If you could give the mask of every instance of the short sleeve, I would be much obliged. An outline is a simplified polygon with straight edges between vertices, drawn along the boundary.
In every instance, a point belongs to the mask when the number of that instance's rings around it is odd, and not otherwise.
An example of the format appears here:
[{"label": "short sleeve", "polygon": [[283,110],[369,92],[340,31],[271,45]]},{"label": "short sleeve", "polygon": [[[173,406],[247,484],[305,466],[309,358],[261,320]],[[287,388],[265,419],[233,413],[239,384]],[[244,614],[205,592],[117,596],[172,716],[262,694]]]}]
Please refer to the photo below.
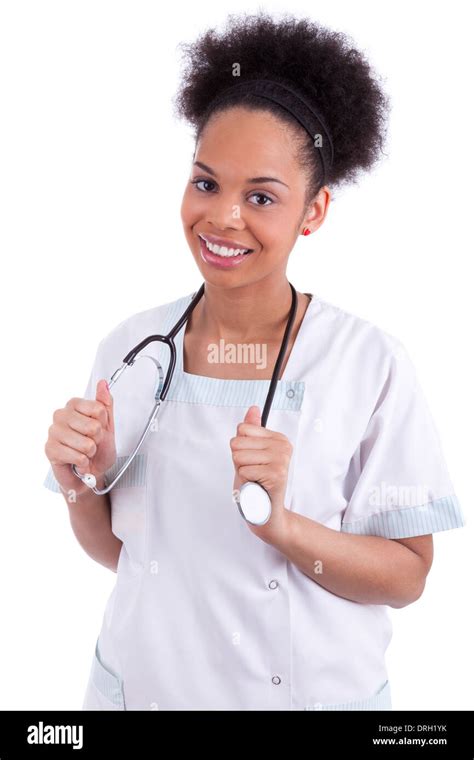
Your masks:
[{"label": "short sleeve", "polygon": [[[97,381],[108,375],[104,374],[101,360],[102,356],[102,349],[103,341],[101,341],[98,346],[93,364],[85,390],[83,396],[83,398],[92,400],[95,399]],[[61,493],[61,489],[53,473],[51,465],[43,482],[43,486],[54,492]]]},{"label": "short sleeve", "polygon": [[387,358],[381,390],[359,446],[351,461],[345,485],[348,503],[343,515],[341,530],[349,533],[380,536],[392,539],[417,536],[464,526],[465,522],[444,458],[438,433],[416,375],[414,367],[403,345],[398,341]]}]

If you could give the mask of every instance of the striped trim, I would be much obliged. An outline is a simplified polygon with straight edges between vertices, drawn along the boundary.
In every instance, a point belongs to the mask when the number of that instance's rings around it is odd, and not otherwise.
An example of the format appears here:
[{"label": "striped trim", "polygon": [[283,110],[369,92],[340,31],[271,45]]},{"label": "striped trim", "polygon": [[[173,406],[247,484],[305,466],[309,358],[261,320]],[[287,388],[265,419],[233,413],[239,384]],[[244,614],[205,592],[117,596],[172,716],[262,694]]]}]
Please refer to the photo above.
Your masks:
[{"label": "striped trim", "polygon": [[[138,452],[133,461],[114,487],[115,488],[146,486],[147,461],[147,454]],[[127,459],[129,455],[125,456],[118,456],[113,466],[106,471],[105,475],[106,483],[110,483]],[[60,493],[61,489],[54,475],[51,466],[43,483],[46,488],[56,492]]]},{"label": "striped trim", "polygon": [[386,681],[376,694],[366,699],[343,703],[323,704],[317,703],[313,706],[309,706],[305,709],[318,710],[340,710],[344,711],[361,710],[391,710],[391,694],[389,681]]},{"label": "striped trim", "polygon": [[57,493],[61,493],[61,489],[54,475],[51,466],[48,471],[45,479],[43,483],[43,486]]},{"label": "striped trim", "polygon": [[[247,407],[253,404],[259,405],[263,409],[271,380],[245,380],[216,378],[191,374],[183,371],[183,345],[185,326],[183,326],[175,338],[177,357],[174,375],[166,399],[182,402],[220,406]],[[272,405],[272,409],[292,411],[300,411],[303,402],[305,387],[305,381],[278,380]],[[167,334],[183,313],[191,301],[194,294],[180,298],[169,305],[163,323],[163,333]],[[170,356],[168,347],[160,343],[158,347],[159,359],[166,373]]]},{"label": "striped trim", "polygon": [[387,511],[365,517],[353,522],[342,522],[341,531],[361,535],[374,535],[392,539],[409,537],[428,534],[456,528],[463,527],[466,523],[457,498],[454,493],[423,505]]},{"label": "striped trim", "polygon": [[[114,487],[115,488],[146,486],[146,481],[147,463],[148,455],[144,453],[137,453],[133,461]],[[106,482],[110,483],[128,458],[128,456],[119,456],[113,466],[106,472]]]},{"label": "striped trim", "polygon": [[107,699],[120,708],[125,710],[123,690],[123,681],[118,675],[105,667],[101,660],[97,640],[94,657],[92,665],[90,677],[93,684]]},{"label": "striped trim", "polygon": [[[270,380],[243,380],[216,378],[194,375],[176,371],[166,399],[191,403],[199,403],[220,406],[246,407],[255,404],[263,408],[270,384]],[[300,411],[304,397],[305,385],[303,381],[281,381],[277,383],[272,403],[272,409]]]}]

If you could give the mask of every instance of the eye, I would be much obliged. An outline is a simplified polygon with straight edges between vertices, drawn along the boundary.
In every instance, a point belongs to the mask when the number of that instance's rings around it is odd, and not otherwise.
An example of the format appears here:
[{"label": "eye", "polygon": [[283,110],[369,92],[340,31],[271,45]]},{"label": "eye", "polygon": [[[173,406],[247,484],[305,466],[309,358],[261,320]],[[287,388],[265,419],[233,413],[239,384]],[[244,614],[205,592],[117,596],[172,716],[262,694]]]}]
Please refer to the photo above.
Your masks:
[{"label": "eye", "polygon": [[264,203],[263,204],[259,203],[253,204],[254,205],[263,206],[272,205],[274,202],[269,196],[263,193],[253,193],[251,197],[255,197],[265,198],[270,201],[270,204]]},{"label": "eye", "polygon": [[[200,183],[204,183],[212,185],[216,184],[212,181],[207,179],[196,179],[191,181],[191,184],[196,186],[197,187]],[[201,192],[208,192],[205,190],[203,190],[199,188],[196,188]]]},{"label": "eye", "polygon": [[[207,179],[195,179],[191,181],[190,180],[190,184],[195,185],[198,190],[205,193],[210,192],[216,192],[212,190],[202,189],[198,186],[202,183],[209,186],[210,185],[215,187],[216,183],[214,181]],[[262,203],[252,203],[252,205],[260,206],[264,206],[273,205],[274,203],[273,199],[265,193],[259,192],[255,192],[249,197],[257,197],[266,199],[269,203],[266,202]]]}]

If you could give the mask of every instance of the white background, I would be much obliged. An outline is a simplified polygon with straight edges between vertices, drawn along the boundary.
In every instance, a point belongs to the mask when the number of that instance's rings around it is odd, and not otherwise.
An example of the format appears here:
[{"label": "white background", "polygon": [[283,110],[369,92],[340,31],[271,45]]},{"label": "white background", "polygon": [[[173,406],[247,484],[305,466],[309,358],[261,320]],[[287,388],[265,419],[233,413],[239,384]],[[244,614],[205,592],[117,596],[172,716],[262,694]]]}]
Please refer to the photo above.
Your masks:
[{"label": "white background", "polygon": [[[1,626],[0,631],[0,709],[80,709],[104,608],[117,576],[86,556],[71,531],[65,500],[42,486],[49,464],[43,451],[53,411],[84,390],[99,340],[120,321],[135,313],[193,292],[202,282],[186,243],[179,212],[193,151],[190,128],[173,120],[172,101],[180,75],[179,41],[193,41],[198,32],[221,23],[228,13],[255,12],[255,4],[224,0],[191,4],[95,0],[24,2],[0,2],[0,234],[2,298],[2,483],[0,525]],[[370,321],[399,338],[410,352],[441,437],[445,456],[463,510],[469,521],[472,486],[472,220],[471,26],[468,20],[469,4],[461,1],[404,3],[369,1],[300,2],[261,4],[265,10],[305,15],[351,35],[383,78],[393,104],[387,157],[378,168],[338,195],[321,230],[308,238],[300,237],[289,259],[288,277],[300,291],[310,292]],[[435,534],[435,560],[422,598],[412,606],[391,612],[395,635],[387,653],[394,709],[472,709],[472,531],[467,528]]]}]

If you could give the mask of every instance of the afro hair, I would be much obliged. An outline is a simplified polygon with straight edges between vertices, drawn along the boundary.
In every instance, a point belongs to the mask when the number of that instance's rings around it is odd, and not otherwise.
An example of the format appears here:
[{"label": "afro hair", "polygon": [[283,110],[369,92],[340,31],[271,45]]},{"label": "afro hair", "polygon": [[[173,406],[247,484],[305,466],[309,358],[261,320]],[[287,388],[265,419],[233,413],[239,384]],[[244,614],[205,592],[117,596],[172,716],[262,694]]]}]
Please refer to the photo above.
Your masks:
[{"label": "afro hair", "polygon": [[367,171],[378,161],[383,150],[390,106],[389,99],[369,63],[347,35],[324,27],[308,18],[297,19],[286,13],[278,20],[261,10],[257,15],[229,15],[221,33],[210,27],[192,43],[181,43],[180,47],[184,53],[184,69],[181,83],[174,101],[175,116],[183,118],[194,127],[194,136],[197,141],[211,115],[230,106],[243,105],[247,108],[270,111],[295,130],[298,159],[308,178],[306,201],[313,198],[320,188],[323,175],[319,154],[310,136],[288,112],[276,103],[252,95],[235,93],[214,107],[213,99],[233,83],[256,78],[271,79],[296,89],[320,112],[330,132],[334,148],[334,158],[332,166],[325,176],[325,183],[331,187],[344,185],[356,181],[360,171]]}]

